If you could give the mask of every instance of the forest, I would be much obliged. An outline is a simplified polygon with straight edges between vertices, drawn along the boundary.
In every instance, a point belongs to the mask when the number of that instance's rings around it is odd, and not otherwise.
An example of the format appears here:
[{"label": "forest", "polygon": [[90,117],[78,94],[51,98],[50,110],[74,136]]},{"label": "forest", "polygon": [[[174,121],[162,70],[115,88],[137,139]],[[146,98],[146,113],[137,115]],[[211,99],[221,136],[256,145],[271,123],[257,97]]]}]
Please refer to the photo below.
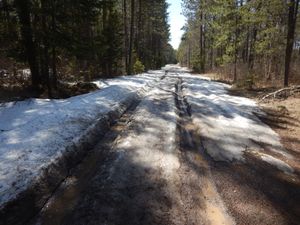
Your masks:
[{"label": "forest", "polygon": [[[89,81],[98,77],[111,77],[119,75],[139,73],[149,69],[156,69],[168,63],[176,63],[175,52],[169,43],[168,6],[165,0],[156,0],[150,1],[142,0],[57,0],[0,0],[0,63],[1,83],[7,84],[6,80],[14,84],[19,83],[26,86],[26,82],[37,92],[47,91],[50,97],[57,87],[60,80],[76,81],[80,80]],[[31,78],[26,80],[26,76]]]},{"label": "forest", "polygon": [[0,225],[93,225],[97,224],[124,225],[300,225],[300,39],[299,0],[0,0]]},{"label": "forest", "polygon": [[191,0],[183,0],[183,8],[184,14],[187,18],[187,23],[184,29],[184,35],[178,51],[178,58],[181,64],[185,65],[201,73],[213,71],[218,73],[225,80],[230,80],[236,82],[242,86],[251,86],[256,84],[272,86],[287,86],[291,84],[299,83],[300,77],[300,22],[297,23],[297,16],[299,9],[299,0]]},{"label": "forest", "polygon": [[0,0],[0,86],[3,90],[7,87],[21,88],[27,87],[39,94],[47,92],[48,97],[54,96],[61,81],[79,81],[88,82],[94,79],[104,77],[113,77],[126,74],[135,74],[152,69],[158,69],[165,65],[179,62],[181,66],[185,66],[199,73],[211,73],[223,80],[233,82],[243,87],[262,86],[274,86],[281,87],[299,83],[300,63],[300,24],[297,20],[300,0],[181,0],[182,12],[186,19],[186,25],[181,29],[184,31],[178,51],[174,50],[170,43],[170,28],[168,14],[168,4],[166,0],[63,0]]}]

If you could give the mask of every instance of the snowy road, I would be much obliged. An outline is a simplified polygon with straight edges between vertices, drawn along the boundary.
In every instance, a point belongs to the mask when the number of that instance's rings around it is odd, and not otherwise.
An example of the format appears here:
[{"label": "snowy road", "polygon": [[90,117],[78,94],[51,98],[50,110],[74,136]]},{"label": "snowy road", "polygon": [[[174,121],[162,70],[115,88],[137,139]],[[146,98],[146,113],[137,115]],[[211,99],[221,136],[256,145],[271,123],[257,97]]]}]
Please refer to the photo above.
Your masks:
[{"label": "snowy road", "polygon": [[[99,87],[106,88],[115,87],[114,91],[127,88],[131,93],[139,89],[144,89],[139,95],[139,100],[134,101],[118,121],[110,127],[104,136],[99,135],[98,143],[83,160],[67,177],[56,190],[38,214],[32,218],[28,224],[106,224],[115,225],[128,224],[132,225],[147,224],[176,224],[180,225],[199,224],[297,224],[300,218],[299,199],[300,201],[299,176],[288,162],[294,157],[285,151],[280,142],[279,136],[270,128],[259,120],[258,115],[262,113],[253,101],[248,99],[229,95],[227,91],[228,85],[213,82],[204,77],[192,75],[184,69],[176,66],[168,66],[162,71],[155,71],[141,76],[100,81],[96,82]],[[94,97],[90,97],[89,105]],[[117,96],[113,101],[119,101]]]},{"label": "snowy road", "polygon": [[[227,224],[234,224],[234,220],[229,216],[212,182],[208,180],[206,176],[190,169],[193,159],[187,160],[188,157],[195,157],[196,153],[183,152],[188,148],[180,139],[184,128],[183,117],[184,106],[181,86],[182,80],[175,74],[170,74],[156,86],[145,97],[130,116],[128,124],[122,126],[122,132],[113,140],[109,139],[111,147],[109,155],[105,161],[98,164],[89,183],[83,188],[74,183],[73,189],[81,188],[83,193],[81,196],[72,196],[78,200],[76,206],[71,211],[67,210],[74,205],[74,201],[62,201],[63,196],[68,195],[68,190],[61,190],[66,194],[58,194],[58,200],[54,200],[46,206],[41,216],[35,224],[132,224],[204,224],[214,224],[218,223]],[[103,142],[93,150],[99,152],[103,151]],[[65,203],[62,209],[57,210],[57,201]],[[203,211],[202,207],[203,202],[208,202],[207,209]],[[218,218],[211,214],[208,210],[214,210]],[[196,148],[196,144],[186,143]],[[206,168],[202,172],[208,173]],[[57,218],[62,218],[58,223]],[[203,183],[208,187],[202,187]],[[199,193],[203,193],[202,197]]]}]

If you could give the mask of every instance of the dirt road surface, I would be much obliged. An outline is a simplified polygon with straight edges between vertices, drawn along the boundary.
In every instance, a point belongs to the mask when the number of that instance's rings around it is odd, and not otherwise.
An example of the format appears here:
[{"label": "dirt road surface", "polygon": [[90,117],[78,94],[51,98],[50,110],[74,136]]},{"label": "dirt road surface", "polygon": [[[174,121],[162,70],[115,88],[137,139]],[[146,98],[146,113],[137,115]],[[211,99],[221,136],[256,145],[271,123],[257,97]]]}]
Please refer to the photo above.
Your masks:
[{"label": "dirt road surface", "polygon": [[213,82],[202,77],[192,75],[183,69],[175,66],[166,67],[166,75],[158,85],[152,87],[145,97],[133,105],[99,142],[85,159],[70,174],[56,191],[38,215],[27,224],[75,224],[140,225],[145,224],[178,225],[265,224],[300,224],[300,192],[299,171],[288,163],[295,159],[281,146],[279,136],[269,127],[262,122],[257,115],[261,112],[254,102],[249,99],[231,96],[226,91],[227,85]]}]

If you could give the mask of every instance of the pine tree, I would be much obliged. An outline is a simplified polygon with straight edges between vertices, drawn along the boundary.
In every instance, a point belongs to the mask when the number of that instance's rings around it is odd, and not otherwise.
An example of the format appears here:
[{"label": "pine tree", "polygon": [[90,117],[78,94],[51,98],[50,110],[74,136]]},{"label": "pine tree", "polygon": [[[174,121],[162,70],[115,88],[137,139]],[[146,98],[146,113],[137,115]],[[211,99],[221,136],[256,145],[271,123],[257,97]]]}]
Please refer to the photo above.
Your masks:
[{"label": "pine tree", "polygon": [[285,85],[287,85],[292,57],[294,50],[294,35],[296,31],[296,23],[299,1],[263,0],[253,0],[249,1],[239,0],[220,0],[216,1],[208,0],[184,0],[183,3],[184,8],[183,12],[187,18],[187,22],[184,37],[180,46],[178,54],[181,63],[189,66],[197,71],[202,72],[207,68],[212,70],[216,68],[223,70],[225,74],[230,74],[232,80],[238,82],[241,80],[251,80],[255,77],[262,82],[268,82],[272,81],[278,84],[278,80],[285,78]]},{"label": "pine tree", "polygon": [[30,67],[33,87],[47,89],[50,96],[57,87],[58,80],[71,74],[74,79],[90,79],[99,76],[110,76],[119,75],[125,72],[131,74],[135,62],[139,59],[146,69],[152,69],[161,67],[170,60],[174,61],[174,51],[168,43],[169,37],[168,15],[167,10],[168,6],[165,0],[156,0],[152,1],[140,0],[68,0],[61,1],[56,0],[1,0],[0,5],[0,50],[0,58],[12,57],[15,62],[21,62]]}]

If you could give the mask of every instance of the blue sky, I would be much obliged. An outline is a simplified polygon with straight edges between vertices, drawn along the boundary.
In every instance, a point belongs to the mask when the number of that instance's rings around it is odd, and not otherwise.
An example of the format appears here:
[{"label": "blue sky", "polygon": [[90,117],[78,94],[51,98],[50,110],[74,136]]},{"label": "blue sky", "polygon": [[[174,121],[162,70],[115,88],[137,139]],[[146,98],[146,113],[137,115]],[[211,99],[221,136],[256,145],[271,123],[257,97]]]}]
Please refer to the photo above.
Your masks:
[{"label": "blue sky", "polygon": [[170,26],[171,39],[170,44],[174,47],[172,48],[177,49],[180,43],[181,37],[183,33],[181,30],[185,23],[185,17],[182,15],[181,14],[182,11],[181,6],[181,0],[168,0],[166,1],[170,4],[169,9],[169,21],[171,28]]}]

